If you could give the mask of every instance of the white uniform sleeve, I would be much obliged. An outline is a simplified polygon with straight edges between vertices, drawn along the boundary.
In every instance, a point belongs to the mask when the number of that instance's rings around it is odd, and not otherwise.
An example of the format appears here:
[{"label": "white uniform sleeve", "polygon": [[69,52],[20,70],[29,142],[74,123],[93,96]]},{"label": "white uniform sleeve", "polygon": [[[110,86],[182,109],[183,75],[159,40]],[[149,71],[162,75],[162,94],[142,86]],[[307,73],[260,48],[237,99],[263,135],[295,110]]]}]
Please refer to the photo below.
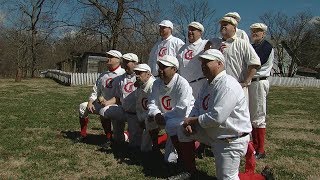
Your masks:
[{"label": "white uniform sleeve", "polygon": [[[199,93],[197,98],[196,99],[193,107],[190,113],[189,117],[195,117],[200,115],[200,108],[201,102],[200,97],[200,93]],[[202,92],[203,87],[202,87],[199,92]]]},{"label": "white uniform sleeve", "polygon": [[160,81],[156,80],[152,88],[152,91],[148,99],[148,116],[154,117],[156,114],[161,113],[161,110],[158,108],[160,107],[159,100],[159,82]]},{"label": "white uniform sleeve", "polygon": [[260,58],[259,57],[250,43],[246,42],[247,43],[243,43],[245,44],[245,48],[244,52],[249,52],[245,54],[245,58],[247,65],[248,66],[253,65],[257,65],[261,66]]},{"label": "white uniform sleeve", "polygon": [[156,70],[157,62],[157,54],[156,49],[157,51],[158,41],[153,47],[150,52],[149,57],[148,64],[151,69],[151,72],[154,76],[157,75],[157,68]]},{"label": "white uniform sleeve", "polygon": [[102,87],[101,81],[101,77],[104,75],[102,74],[101,74],[96,81],[96,82],[93,87],[93,90],[89,98],[89,100],[95,101],[101,94],[101,85]]},{"label": "white uniform sleeve", "polygon": [[177,56],[180,49],[185,43],[180,39],[178,39],[176,47],[176,52],[175,50],[176,54]]},{"label": "white uniform sleeve", "polygon": [[214,95],[215,97],[210,100],[213,107],[209,107],[210,111],[206,113],[199,116],[198,119],[200,126],[204,128],[207,128],[215,126],[225,123],[227,119],[236,106],[237,102],[237,97],[235,93],[230,88],[226,88],[217,92],[218,93]]}]

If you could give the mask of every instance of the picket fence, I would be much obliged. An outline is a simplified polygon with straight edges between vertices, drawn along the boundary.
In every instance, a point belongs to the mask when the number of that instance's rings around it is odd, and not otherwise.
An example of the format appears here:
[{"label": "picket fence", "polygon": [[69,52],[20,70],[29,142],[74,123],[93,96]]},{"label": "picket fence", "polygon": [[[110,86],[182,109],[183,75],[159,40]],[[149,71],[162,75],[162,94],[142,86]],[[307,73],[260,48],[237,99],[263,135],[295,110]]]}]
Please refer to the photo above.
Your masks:
[{"label": "picket fence", "polygon": [[[51,78],[58,82],[58,83],[69,86],[88,85],[94,85],[95,81],[99,77],[100,73],[75,73],[65,72],[58,70],[51,70],[53,69],[42,72],[42,76],[47,78]],[[320,80],[318,79],[309,78],[303,77],[296,78],[284,77],[268,77],[271,86],[275,86],[296,87],[315,87],[320,88]]]}]

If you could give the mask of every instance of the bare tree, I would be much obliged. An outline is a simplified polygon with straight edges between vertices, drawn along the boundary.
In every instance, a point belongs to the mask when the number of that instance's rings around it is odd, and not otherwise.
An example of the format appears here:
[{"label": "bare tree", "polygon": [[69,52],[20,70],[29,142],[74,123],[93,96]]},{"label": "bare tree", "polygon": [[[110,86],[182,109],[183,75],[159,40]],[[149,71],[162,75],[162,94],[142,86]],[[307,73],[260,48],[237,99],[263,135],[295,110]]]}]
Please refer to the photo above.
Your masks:
[{"label": "bare tree", "polygon": [[213,34],[217,31],[215,22],[217,22],[215,16],[215,9],[213,9],[209,6],[208,1],[204,1],[192,0],[187,3],[182,3],[179,1],[174,1],[173,8],[173,16],[175,23],[176,21],[179,27],[177,28],[180,34],[180,36],[184,37],[184,40],[187,41],[187,26],[190,22],[195,21],[202,23],[205,28],[204,36],[208,35],[208,36]]},{"label": "bare tree", "polygon": [[[47,40],[52,34],[55,27],[54,19],[56,15],[57,10],[63,0],[23,0],[19,1],[6,1],[3,5],[7,7],[7,23],[8,29],[10,29],[18,34],[23,35],[26,40],[25,43],[21,43],[13,37],[8,39],[15,40],[18,45],[27,47],[20,47],[17,49],[26,49],[25,54],[26,58],[22,61],[22,60],[17,61],[17,82],[21,79],[20,75],[21,75],[20,71],[24,71],[26,74],[30,74],[31,77],[35,77],[35,74],[39,68],[42,60],[41,55],[45,53],[39,51],[39,49],[46,49],[41,47],[42,46],[47,44]],[[25,65],[20,65],[23,61]],[[19,69],[23,67],[23,70]]]},{"label": "bare tree", "polygon": [[[271,13],[267,13],[259,17],[263,22],[268,25],[269,32],[271,36],[271,39],[274,44],[277,53],[276,55],[278,62],[278,66],[280,70],[280,74],[283,76],[285,75],[291,77],[296,73],[298,65],[304,65],[303,61],[304,61],[305,57],[301,56],[303,54],[302,50],[305,44],[313,41],[311,36],[310,36],[312,29],[310,22],[312,18],[311,14],[307,12],[301,12],[294,16],[290,17],[282,13],[278,13],[275,14]],[[289,62],[287,72],[284,72],[284,66],[286,65],[284,56],[285,54],[284,49],[291,57],[291,62]]]}]

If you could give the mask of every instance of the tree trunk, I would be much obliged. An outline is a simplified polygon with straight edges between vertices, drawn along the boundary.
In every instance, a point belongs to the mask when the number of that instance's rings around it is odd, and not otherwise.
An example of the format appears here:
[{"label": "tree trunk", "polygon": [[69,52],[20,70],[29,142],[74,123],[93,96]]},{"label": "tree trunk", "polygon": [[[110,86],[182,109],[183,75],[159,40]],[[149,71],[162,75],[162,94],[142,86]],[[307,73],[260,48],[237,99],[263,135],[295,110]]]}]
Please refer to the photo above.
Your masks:
[{"label": "tree trunk", "polygon": [[15,79],[15,82],[21,82],[22,76],[22,71],[21,67],[17,67]]}]

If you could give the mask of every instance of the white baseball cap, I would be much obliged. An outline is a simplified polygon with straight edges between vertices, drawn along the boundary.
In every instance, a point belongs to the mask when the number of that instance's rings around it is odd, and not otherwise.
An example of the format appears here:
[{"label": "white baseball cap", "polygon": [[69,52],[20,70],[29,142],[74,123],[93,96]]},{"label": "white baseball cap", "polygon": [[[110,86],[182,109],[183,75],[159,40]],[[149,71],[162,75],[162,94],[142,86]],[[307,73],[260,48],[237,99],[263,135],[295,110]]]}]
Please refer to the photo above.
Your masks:
[{"label": "white baseball cap", "polygon": [[192,22],[187,26],[190,27],[188,26],[193,27],[201,31],[202,32],[204,32],[204,28],[202,24],[198,22]]},{"label": "white baseball cap", "polygon": [[255,23],[251,25],[250,28],[253,29],[261,29],[266,32],[267,30],[267,26],[263,23]]},{"label": "white baseball cap", "polygon": [[222,62],[225,63],[224,55],[221,53],[222,52],[216,49],[209,49],[207,50],[200,55],[198,55],[202,58],[209,60],[217,60]]},{"label": "white baseball cap", "polygon": [[122,56],[121,52],[120,52],[116,50],[110,50],[105,53],[107,54],[120,59]]},{"label": "white baseball cap", "polygon": [[169,55],[164,55],[164,56],[159,58],[158,61],[159,62],[164,65],[170,67],[174,66],[175,67],[178,69],[179,67],[179,63],[176,57]]},{"label": "white baseball cap", "polygon": [[128,61],[140,62],[139,61],[139,59],[137,55],[133,53],[127,53],[123,55],[122,58]]},{"label": "white baseball cap", "polygon": [[221,18],[219,22],[221,23],[222,22],[227,22],[235,26],[239,25],[238,24],[238,23],[235,18],[225,16]]},{"label": "white baseball cap", "polygon": [[240,15],[236,12],[230,12],[226,14],[223,16],[229,17],[233,17],[235,19],[237,19],[235,20],[239,23],[241,19]]},{"label": "white baseball cap", "polygon": [[173,29],[173,23],[169,20],[164,20],[160,22],[159,25],[160,26],[168,27],[172,29]]},{"label": "white baseball cap", "polygon": [[134,68],[134,72],[135,71],[147,72],[147,71],[151,72],[151,68],[146,64],[139,64]]}]

